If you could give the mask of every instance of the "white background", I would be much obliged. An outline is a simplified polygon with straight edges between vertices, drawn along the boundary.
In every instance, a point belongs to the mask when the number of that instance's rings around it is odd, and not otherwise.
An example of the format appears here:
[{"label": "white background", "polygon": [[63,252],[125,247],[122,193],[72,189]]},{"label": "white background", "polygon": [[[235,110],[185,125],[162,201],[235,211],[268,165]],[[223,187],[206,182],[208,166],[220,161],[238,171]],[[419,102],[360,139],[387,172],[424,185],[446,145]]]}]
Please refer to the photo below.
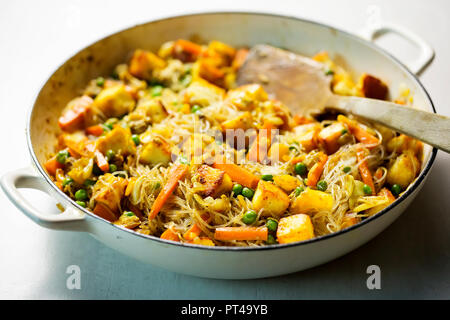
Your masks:
[{"label": "white background", "polygon": [[[292,275],[270,279],[250,281],[226,281],[201,279],[175,274],[134,261],[103,246],[85,234],[50,231],[39,227],[22,215],[0,191],[0,298],[56,299],[133,298],[198,298],[249,299],[268,298],[279,299],[302,298],[450,298],[450,174],[449,155],[439,152],[433,169],[421,193],[402,217],[373,241],[348,255],[321,267]],[[450,2],[443,0],[415,1],[411,0],[361,1],[194,1],[70,1],[2,1],[0,5],[0,173],[30,165],[25,136],[25,119],[34,97],[45,80],[58,65],[84,46],[112,32],[149,20],[176,14],[205,11],[254,11],[278,13],[297,16],[326,23],[356,34],[366,23],[368,6],[380,7],[382,19],[398,23],[427,40],[437,52],[433,64],[421,75],[421,80],[431,96],[439,113],[450,116],[449,90],[450,58],[449,36],[450,32]],[[371,264],[380,265],[382,273],[382,290],[370,292],[366,287],[366,267]],[[82,273],[82,290],[66,290],[66,267],[72,264],[80,265]],[[414,53],[405,45],[390,42],[388,49],[407,62],[414,57]],[[55,210],[50,200],[39,194],[39,207],[48,210]]]}]

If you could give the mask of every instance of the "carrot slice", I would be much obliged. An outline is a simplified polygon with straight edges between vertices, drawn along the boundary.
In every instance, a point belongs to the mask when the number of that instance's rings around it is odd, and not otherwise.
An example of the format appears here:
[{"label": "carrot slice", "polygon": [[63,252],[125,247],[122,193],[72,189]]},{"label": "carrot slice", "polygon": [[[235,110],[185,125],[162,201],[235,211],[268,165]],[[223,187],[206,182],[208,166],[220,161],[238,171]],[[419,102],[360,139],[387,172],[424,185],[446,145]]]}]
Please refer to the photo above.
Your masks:
[{"label": "carrot slice", "polygon": [[95,155],[97,164],[100,169],[104,172],[108,172],[109,170],[109,164],[107,160],[103,154],[98,150],[95,150]]},{"label": "carrot slice", "polygon": [[111,222],[115,221],[117,218],[116,216],[110,208],[105,205],[101,203],[97,203],[95,206],[93,211],[96,215],[101,217]]},{"label": "carrot slice", "polygon": [[236,53],[234,60],[233,58],[232,67],[235,71],[236,70],[240,69],[246,59],[249,52],[249,50],[247,49],[239,49]]},{"label": "carrot slice", "polygon": [[373,180],[372,175],[368,167],[368,165],[365,159],[366,155],[365,149],[361,148],[357,151],[357,157],[359,164],[359,171],[363,182],[370,187],[372,191],[372,195],[375,195],[375,189]]},{"label": "carrot slice", "polygon": [[342,115],[338,115],[337,119],[338,121],[347,125],[349,129],[351,134],[354,135],[357,140],[362,143],[366,144],[368,148],[372,148],[376,146],[380,143],[379,139],[374,136],[365,130],[360,126],[358,124],[356,121],[353,121]]},{"label": "carrot slice", "polygon": [[149,218],[150,220],[156,217],[156,216],[160,211],[166,202],[177,186],[179,181],[184,178],[189,169],[188,165],[177,163],[171,168],[167,175],[168,179],[166,183],[153,204],[151,210],[149,214]]},{"label": "carrot slice", "polygon": [[92,98],[88,96],[83,96],[77,99],[72,107],[64,112],[64,114],[58,119],[58,124],[61,129],[65,131],[71,131],[79,128],[83,125],[86,113],[89,108],[93,102]]},{"label": "carrot slice", "polygon": [[255,175],[251,173],[245,169],[235,164],[231,163],[224,163],[226,159],[216,159],[216,162],[212,165],[214,168],[222,170],[230,176],[232,180],[244,186],[255,189],[260,179]]},{"label": "carrot slice", "polygon": [[215,239],[220,240],[267,240],[268,236],[268,230],[266,226],[262,227],[223,227],[215,229]]},{"label": "carrot slice", "polygon": [[[192,240],[199,236],[200,235],[202,231],[198,224],[199,223],[195,223],[184,233],[183,237],[187,240]],[[209,214],[205,214],[201,216],[203,220],[208,221],[210,217]]]},{"label": "carrot slice", "polygon": [[87,128],[86,129],[86,133],[92,135],[96,136],[100,136],[102,135],[104,131],[102,126],[100,125],[93,125],[95,126],[91,126]]},{"label": "carrot slice", "polygon": [[321,152],[319,157],[319,161],[315,164],[313,166],[308,173],[307,178],[307,185],[310,186],[316,186],[323,171],[326,163],[328,159],[327,155]]},{"label": "carrot slice", "polygon": [[395,201],[395,198],[391,192],[391,190],[390,192],[387,188],[383,188],[379,191],[378,195],[383,196],[385,196],[389,201],[390,204],[392,202]]},{"label": "carrot slice", "polygon": [[55,176],[57,171],[55,170],[64,168],[64,165],[57,161],[55,157],[52,158],[46,161],[45,165],[44,163],[45,168],[49,174]]},{"label": "carrot slice", "polygon": [[170,228],[169,228],[162,233],[160,237],[162,239],[175,241],[179,241],[179,238],[177,234]]}]

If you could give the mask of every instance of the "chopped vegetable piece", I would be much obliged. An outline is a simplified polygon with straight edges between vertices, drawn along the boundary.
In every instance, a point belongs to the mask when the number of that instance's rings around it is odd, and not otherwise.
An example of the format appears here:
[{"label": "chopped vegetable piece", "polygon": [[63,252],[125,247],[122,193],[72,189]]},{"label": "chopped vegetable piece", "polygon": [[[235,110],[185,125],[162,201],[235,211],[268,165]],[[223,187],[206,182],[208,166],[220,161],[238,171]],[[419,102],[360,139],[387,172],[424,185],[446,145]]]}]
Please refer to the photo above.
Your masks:
[{"label": "chopped vegetable piece", "polygon": [[262,175],[261,178],[262,180],[269,181],[273,181],[273,175],[269,174],[264,174],[266,175]]},{"label": "chopped vegetable piece", "polygon": [[115,157],[115,152],[113,150],[109,149],[106,153],[106,156],[108,160],[109,161],[113,160]]},{"label": "chopped vegetable piece", "polygon": [[87,199],[88,197],[86,190],[82,189],[79,189],[75,194],[75,199],[79,201],[82,201]]},{"label": "chopped vegetable piece", "polygon": [[319,156],[319,161],[315,164],[314,165],[308,173],[306,184],[309,186],[316,186],[317,183],[319,179],[322,174],[323,170],[328,159],[327,155],[321,152]]},{"label": "chopped vegetable piece", "polygon": [[109,170],[109,164],[107,160],[103,154],[100,151],[96,150],[95,153],[96,162],[99,168],[104,172],[108,172]]},{"label": "chopped vegetable piece", "polygon": [[402,187],[398,184],[393,184],[395,185],[392,185],[391,189],[392,193],[394,196],[398,196],[402,191]]},{"label": "chopped vegetable piece", "polygon": [[322,211],[331,211],[334,203],[333,196],[330,194],[322,191],[306,188],[306,190],[300,193],[300,195],[293,199],[290,209],[291,212],[296,213],[313,214]]},{"label": "chopped vegetable piece", "polygon": [[83,96],[73,100],[68,103],[67,109],[59,119],[58,124],[61,129],[65,131],[73,131],[81,128],[84,124],[85,120],[85,116],[88,110],[91,106],[93,102],[92,98],[88,96]]},{"label": "chopped vegetable piece", "polygon": [[151,210],[149,214],[149,220],[155,218],[162,208],[177,186],[179,181],[184,178],[189,169],[188,165],[177,163],[172,166],[169,170],[167,174],[167,181],[160,193],[158,195],[155,201],[152,206]]},{"label": "chopped vegetable piece", "polygon": [[76,201],[76,203],[82,207],[86,208],[86,202],[84,201]]},{"label": "chopped vegetable piece", "polygon": [[235,164],[231,163],[227,163],[223,160],[217,160],[213,165],[213,167],[224,171],[230,176],[232,180],[240,184],[249,188],[256,188],[257,184],[258,184],[259,178],[245,169]]},{"label": "chopped vegetable piece", "polygon": [[116,220],[116,216],[112,210],[110,209],[105,205],[101,203],[97,203],[95,207],[94,208],[93,212],[97,215],[111,222],[115,221]]},{"label": "chopped vegetable piece", "polygon": [[301,162],[300,163],[296,163],[294,167],[294,169],[295,173],[299,175],[303,175],[307,172],[307,168],[305,164]]},{"label": "chopped vegetable piece", "polygon": [[62,186],[65,186],[71,184],[73,181],[73,179],[69,177],[65,178],[62,182]]},{"label": "chopped vegetable piece", "polygon": [[216,228],[214,236],[216,240],[224,240],[222,241],[231,240],[261,240],[266,241],[268,237],[268,230],[266,226],[262,227],[224,227]]},{"label": "chopped vegetable piece", "polygon": [[86,133],[90,135],[99,136],[100,136],[104,133],[104,129],[103,129],[102,125],[93,125],[95,126],[91,126],[87,128],[86,129]]},{"label": "chopped vegetable piece", "polygon": [[178,234],[174,232],[171,228],[169,228],[161,234],[160,238],[162,239],[176,241],[180,241]]},{"label": "chopped vegetable piece", "polygon": [[158,85],[153,87],[152,86],[151,93],[152,97],[162,96],[160,95],[162,95],[163,87]]},{"label": "chopped vegetable piece", "polygon": [[140,139],[138,135],[134,134],[133,134],[131,138],[134,143],[136,146],[140,144]]},{"label": "chopped vegetable piece", "polygon": [[348,119],[348,118],[342,115],[339,115],[337,119],[338,119],[338,121],[347,125],[349,129],[351,134],[353,134],[358,141],[365,144],[368,148],[372,148],[376,146],[380,143],[379,139],[374,136],[362,128],[356,121]]},{"label": "chopped vegetable piece", "polygon": [[360,148],[357,152],[357,157],[359,164],[358,168],[363,182],[368,186],[370,187],[372,192],[370,193],[375,196],[375,189],[373,180],[372,175],[368,167],[367,162],[365,159],[366,157],[366,153],[364,149]]},{"label": "chopped vegetable piece", "polygon": [[232,189],[232,190],[234,194],[235,195],[239,195],[241,194],[243,189],[242,185],[238,184],[234,184],[233,188]]},{"label": "chopped vegetable piece", "polygon": [[372,188],[366,184],[364,184],[363,189],[364,194],[367,195],[372,195]]},{"label": "chopped vegetable piece", "polygon": [[272,183],[261,180],[259,181],[256,191],[253,197],[252,203],[253,209],[258,211],[263,209],[262,215],[280,215],[284,213],[289,206],[290,200],[286,193],[278,187]]},{"label": "chopped vegetable piece", "polygon": [[57,161],[62,164],[65,164],[66,160],[70,155],[68,151],[66,150],[62,150],[57,153],[56,158]]},{"label": "chopped vegetable piece", "polygon": [[350,166],[346,166],[343,168],[343,172],[346,173],[350,172],[351,171],[351,167]]},{"label": "chopped vegetable piece", "polygon": [[117,171],[118,168],[117,167],[115,164],[110,164],[109,167],[109,172],[112,173],[116,171]]},{"label": "chopped vegetable piece", "polygon": [[266,243],[267,244],[269,245],[276,244],[277,242],[274,236],[270,234],[269,233]]},{"label": "chopped vegetable piece", "polygon": [[243,215],[242,220],[245,224],[249,225],[254,223],[255,222],[257,217],[257,213],[253,210],[249,210],[251,211],[248,211]]},{"label": "chopped vegetable piece", "polygon": [[252,189],[245,187],[244,187],[242,191],[242,195],[247,198],[251,200],[253,198],[254,192]]},{"label": "chopped vegetable piece", "polygon": [[317,185],[317,189],[321,191],[326,191],[328,187],[327,182],[324,180],[322,180],[318,182]]},{"label": "chopped vegetable piece", "polygon": [[266,225],[269,231],[274,232],[276,231],[278,226],[278,222],[275,219],[269,218],[266,223]]},{"label": "chopped vegetable piece", "polygon": [[298,187],[294,190],[294,194],[297,198],[304,190],[304,188],[302,187]]},{"label": "chopped vegetable piece", "polygon": [[[198,223],[195,223],[184,233],[183,238],[187,240],[194,240],[195,238],[199,237],[202,231]],[[207,222],[210,218],[209,214],[205,214],[201,216],[202,219]]]},{"label": "chopped vegetable piece", "polygon": [[103,87],[102,86],[104,85],[105,81],[106,80],[102,77],[98,77],[96,80],[96,82],[97,86]]},{"label": "chopped vegetable piece", "polygon": [[195,113],[201,109],[201,106],[197,105],[193,105],[195,106],[192,106],[191,111],[191,113]]},{"label": "chopped vegetable piece", "polygon": [[45,168],[50,175],[56,175],[56,170],[64,168],[64,165],[57,161],[55,157],[52,158],[46,161],[45,165]]}]

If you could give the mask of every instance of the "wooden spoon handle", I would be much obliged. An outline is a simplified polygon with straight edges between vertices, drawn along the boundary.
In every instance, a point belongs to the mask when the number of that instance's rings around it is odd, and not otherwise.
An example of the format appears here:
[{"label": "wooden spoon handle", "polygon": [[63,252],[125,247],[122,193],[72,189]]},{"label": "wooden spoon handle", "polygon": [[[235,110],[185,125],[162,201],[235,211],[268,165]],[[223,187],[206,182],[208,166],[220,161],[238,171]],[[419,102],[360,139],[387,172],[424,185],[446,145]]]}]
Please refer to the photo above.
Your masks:
[{"label": "wooden spoon handle", "polygon": [[333,95],[328,101],[327,106],[334,107],[341,111],[347,112],[352,114],[378,123],[422,141],[450,154],[450,118],[440,115],[385,101],[364,98]]}]

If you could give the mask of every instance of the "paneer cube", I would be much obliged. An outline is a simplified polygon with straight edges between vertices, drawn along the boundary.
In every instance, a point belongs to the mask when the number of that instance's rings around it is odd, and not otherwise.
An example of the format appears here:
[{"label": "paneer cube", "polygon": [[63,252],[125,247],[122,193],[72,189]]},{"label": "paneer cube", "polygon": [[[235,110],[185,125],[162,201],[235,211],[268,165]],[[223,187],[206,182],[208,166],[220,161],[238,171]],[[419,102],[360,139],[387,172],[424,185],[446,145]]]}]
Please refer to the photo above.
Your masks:
[{"label": "paneer cube", "polygon": [[150,80],[152,77],[152,71],[155,69],[161,69],[166,66],[166,62],[151,52],[138,49],[134,53],[131,59],[129,69],[130,74],[138,78],[143,79]]},{"label": "paneer cube", "polygon": [[214,103],[221,101],[225,95],[225,90],[208,82],[208,81],[199,78],[194,80],[185,91],[184,99],[189,104],[193,105],[197,104],[203,106],[208,106]]},{"label": "paneer cube", "polygon": [[401,135],[394,137],[388,141],[386,146],[388,151],[391,152],[395,151],[399,153],[400,153],[407,150],[411,150],[415,155],[419,154],[422,148],[423,144],[419,141],[411,137],[407,136],[403,134],[399,134]]},{"label": "paneer cube", "polygon": [[289,193],[291,192],[297,187],[301,185],[300,181],[296,178],[292,176],[288,175],[278,175],[273,177],[273,179],[276,185],[277,185],[285,191]]},{"label": "paneer cube", "polygon": [[209,197],[210,196],[214,198],[219,196],[224,193],[231,191],[233,184],[230,176],[221,170],[213,168],[209,166],[205,165],[201,165],[197,170],[193,178],[195,190],[201,195],[205,197]]},{"label": "paneer cube", "polygon": [[168,164],[171,160],[172,153],[171,152],[171,146],[165,141],[158,137],[153,137],[151,140],[145,143],[140,151],[139,157],[139,161],[144,164],[148,164],[154,166],[158,164],[162,164],[164,165]]},{"label": "paneer cube", "polygon": [[298,214],[286,217],[280,219],[278,223],[277,234],[277,239],[280,244],[287,243],[303,241],[308,240],[314,238],[314,228],[312,224],[311,220],[309,216],[305,214]]},{"label": "paneer cube", "polygon": [[133,229],[140,225],[140,219],[135,215],[130,215],[127,213],[125,213],[121,215],[118,220],[113,223],[122,226],[126,228]]},{"label": "paneer cube", "polygon": [[267,216],[274,215],[278,216],[284,213],[289,206],[289,198],[284,191],[272,183],[262,180],[260,180],[252,200],[252,206],[254,210],[258,211],[264,209],[262,213],[263,216]]},{"label": "paneer cube", "polygon": [[274,162],[276,161],[280,161],[285,162],[289,160],[289,146],[283,143],[276,142],[270,147],[269,154],[268,154],[270,159]]},{"label": "paneer cube", "polygon": [[403,189],[407,188],[410,183],[416,178],[416,176],[420,169],[420,163],[411,150],[407,150],[394,160],[393,164],[388,168],[387,177],[387,182],[392,185],[395,184],[399,184]]},{"label": "paneer cube", "polygon": [[248,112],[244,112],[238,116],[222,123],[222,128],[224,131],[228,129],[241,129],[246,130],[252,127],[253,123],[253,120],[252,115]]},{"label": "paneer cube", "polygon": [[308,188],[294,199],[291,205],[290,211],[297,214],[302,213],[311,215],[321,211],[331,211],[333,207],[334,200],[332,195],[328,193]]},{"label": "paneer cube", "polygon": [[127,180],[118,176],[108,173],[103,176],[103,179],[98,181],[94,186],[94,198],[97,203],[100,203],[106,206],[112,211],[116,213],[118,212],[121,199],[123,197],[127,184]]},{"label": "paneer cube", "polygon": [[109,118],[113,117],[118,118],[132,111],[135,106],[135,101],[132,96],[129,92],[124,85],[116,85],[111,87],[103,89],[98,96],[94,99],[94,106],[100,110],[103,115]]},{"label": "paneer cube", "polygon": [[319,132],[318,137],[320,143],[326,150],[327,154],[331,154],[335,152],[339,149],[340,145],[338,141],[340,137],[344,134],[346,129],[343,124],[339,122],[336,122],[326,127]]},{"label": "paneer cube", "polygon": [[228,91],[227,95],[226,100],[242,110],[250,110],[256,107],[257,102],[263,102],[268,100],[268,96],[262,86],[258,84],[248,84],[229,91]]},{"label": "paneer cube", "polygon": [[91,108],[93,101],[91,97],[84,95],[84,96],[76,98],[70,101],[64,110],[61,116],[58,121],[58,124],[61,129],[65,131],[72,131],[83,128],[86,122],[86,115]]},{"label": "paneer cube", "polygon": [[139,100],[136,108],[130,116],[133,114],[137,114],[146,116],[151,118],[151,123],[159,123],[169,115],[163,103],[160,99],[151,99],[144,97]]},{"label": "paneer cube", "polygon": [[96,144],[97,149],[104,154],[109,150],[113,150],[116,154],[120,154],[124,156],[135,153],[136,149],[135,145],[131,138],[131,133],[129,129],[124,128],[120,125],[116,125],[113,129],[104,136],[97,139]]},{"label": "paneer cube", "polygon": [[301,146],[302,144],[303,149],[308,153],[316,148],[317,148],[317,131],[315,130],[311,130],[297,137],[296,140]]}]

